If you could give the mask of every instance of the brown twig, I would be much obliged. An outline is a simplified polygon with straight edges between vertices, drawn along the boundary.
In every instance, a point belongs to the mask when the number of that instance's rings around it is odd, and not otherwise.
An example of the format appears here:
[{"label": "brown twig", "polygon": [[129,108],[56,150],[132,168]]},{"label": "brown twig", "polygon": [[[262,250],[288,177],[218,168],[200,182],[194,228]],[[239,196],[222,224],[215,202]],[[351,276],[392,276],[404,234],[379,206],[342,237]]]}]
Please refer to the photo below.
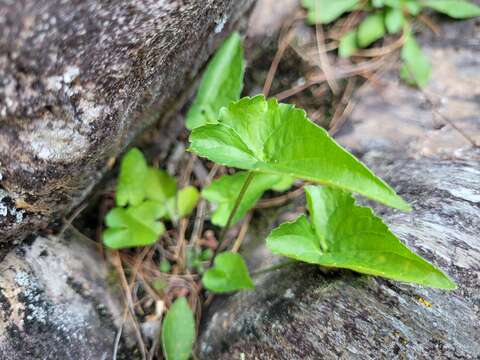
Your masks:
[{"label": "brown twig", "polygon": [[248,231],[250,222],[252,217],[252,212],[250,211],[246,216],[242,225],[239,233],[232,247],[231,252],[235,253],[239,250],[244,239]]},{"label": "brown twig", "polygon": [[325,40],[324,35],[323,28],[321,24],[316,24],[315,28],[316,40],[317,47],[320,64],[322,70],[326,80],[333,94],[338,94],[339,90],[338,82],[337,83],[325,49]]},{"label": "brown twig", "polygon": [[289,201],[303,194],[303,186],[299,188],[289,192],[283,195],[273,198],[261,200],[256,204],[255,209],[263,209],[273,207],[277,207],[283,205]]}]

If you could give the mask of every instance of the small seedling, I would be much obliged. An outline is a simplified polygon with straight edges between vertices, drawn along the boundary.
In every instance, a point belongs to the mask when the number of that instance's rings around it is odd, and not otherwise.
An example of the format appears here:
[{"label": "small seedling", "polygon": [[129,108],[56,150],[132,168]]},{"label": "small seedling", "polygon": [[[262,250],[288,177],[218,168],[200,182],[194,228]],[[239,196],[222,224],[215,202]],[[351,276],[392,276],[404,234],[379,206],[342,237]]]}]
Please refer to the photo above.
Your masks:
[{"label": "small seedling", "polygon": [[177,191],[176,180],[163,170],[149,167],[142,153],[134,147],[122,159],[116,194],[116,207],[109,211],[105,219],[107,227],[103,233],[103,242],[108,247],[114,249],[151,245],[156,242],[165,230],[164,224],[158,220],[162,219],[176,221],[192,212],[199,200],[199,193],[196,188],[189,186]]},{"label": "small seedling", "polygon": [[431,9],[455,19],[465,19],[480,16],[480,7],[468,1],[462,0],[372,0],[368,1],[356,0],[303,0],[302,4],[307,10],[307,21],[312,24],[329,24],[344,14],[354,11],[362,11],[367,14],[363,21],[359,24],[357,28],[344,34],[339,42],[339,56],[346,58],[352,56],[361,48],[367,47],[388,34],[397,34],[403,31],[404,43],[401,53],[401,58],[403,62],[400,75],[408,84],[423,87],[427,84],[431,73],[431,66],[427,58],[422,52],[420,47],[415,39],[412,31],[414,19],[425,9]]}]

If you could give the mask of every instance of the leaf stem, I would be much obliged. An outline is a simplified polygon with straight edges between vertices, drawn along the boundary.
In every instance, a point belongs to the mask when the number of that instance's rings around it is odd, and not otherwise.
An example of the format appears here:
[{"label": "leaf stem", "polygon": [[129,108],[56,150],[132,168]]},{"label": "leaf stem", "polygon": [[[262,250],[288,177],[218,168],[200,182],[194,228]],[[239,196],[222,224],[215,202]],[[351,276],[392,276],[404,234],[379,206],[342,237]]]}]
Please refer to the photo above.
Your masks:
[{"label": "leaf stem", "polygon": [[286,260],[288,261],[281,262],[275,265],[262,269],[259,270],[252,273],[251,274],[252,277],[254,277],[270,272],[286,267],[298,262],[297,260]]},{"label": "leaf stem", "polygon": [[236,214],[243,198],[247,190],[253,179],[255,174],[253,171],[249,171],[244,183],[237,197],[233,208],[230,213],[226,224],[221,233],[220,238],[220,244],[223,243],[225,236],[231,225],[234,217]]}]

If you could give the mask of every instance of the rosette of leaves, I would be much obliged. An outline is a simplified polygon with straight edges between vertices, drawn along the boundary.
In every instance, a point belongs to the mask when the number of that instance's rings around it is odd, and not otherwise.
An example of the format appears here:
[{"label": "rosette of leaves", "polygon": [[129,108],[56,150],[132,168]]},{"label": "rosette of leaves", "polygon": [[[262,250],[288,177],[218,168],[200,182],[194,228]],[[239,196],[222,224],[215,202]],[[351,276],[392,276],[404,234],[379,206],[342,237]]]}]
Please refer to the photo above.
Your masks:
[{"label": "rosette of leaves", "polygon": [[339,43],[339,55],[346,58],[355,54],[359,48],[364,48],[369,46],[386,35],[404,32],[405,40],[401,55],[403,63],[400,75],[408,84],[423,87],[427,84],[431,73],[431,66],[427,58],[422,52],[411,31],[412,20],[424,9],[429,9],[456,19],[465,19],[480,16],[480,6],[465,0],[372,0],[368,1],[354,0],[303,0],[302,4],[307,10],[307,21],[312,24],[329,24],[346,13],[358,10],[362,10],[367,14],[356,29],[350,31],[343,35]]}]

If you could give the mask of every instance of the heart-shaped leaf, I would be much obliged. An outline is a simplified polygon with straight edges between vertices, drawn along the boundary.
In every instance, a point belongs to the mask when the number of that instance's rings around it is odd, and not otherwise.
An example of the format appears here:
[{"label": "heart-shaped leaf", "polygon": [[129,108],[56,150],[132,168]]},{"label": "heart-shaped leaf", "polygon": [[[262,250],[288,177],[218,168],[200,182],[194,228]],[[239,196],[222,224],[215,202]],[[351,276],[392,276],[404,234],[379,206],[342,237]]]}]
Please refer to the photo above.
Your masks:
[{"label": "heart-shaped leaf", "polygon": [[166,360],[188,360],[191,355],[195,339],[195,321],[192,309],[190,307],[185,297],[180,297],[173,303],[164,319],[162,327],[162,345],[164,354]]},{"label": "heart-shaped leaf", "polygon": [[428,262],[408,249],[369,208],[355,205],[355,201],[350,193],[329,187],[307,186],[305,190],[310,214],[310,223],[304,215],[292,222],[282,224],[271,233],[267,239],[267,245],[272,252],[306,262],[331,267],[344,268],[367,274],[444,289],[453,289],[457,286],[445,274]]},{"label": "heart-shaped leaf", "polygon": [[359,0],[302,0],[302,5],[308,10],[307,19],[309,23],[314,24],[318,23],[323,24],[327,24],[333,21],[345,13],[353,10],[359,2]]},{"label": "heart-shaped leaf", "polygon": [[456,19],[463,19],[475,17],[480,16],[480,6],[468,1],[458,0],[424,0],[424,5],[444,14]]},{"label": "heart-shaped leaf", "polygon": [[244,98],[221,110],[218,124],[210,124],[194,129],[190,137],[191,145],[190,149],[198,154],[222,165],[260,172],[286,175],[319,183],[334,186],[356,192],[390,206],[405,210],[410,210],[409,205],[405,202],[385,183],[354,157],[336,143],[326,131],[309,120],[304,111],[296,108],[292,105],[280,104],[274,99],[267,100],[260,95],[253,98]]},{"label": "heart-shaped leaf", "polygon": [[[248,176],[248,172],[238,172],[233,175],[225,175],[218,179],[213,181],[211,185],[203,189],[202,196],[209,201],[217,205],[217,207],[212,216],[211,220],[213,224],[220,226],[225,226],[229,216],[235,205],[237,199]],[[263,173],[257,173],[252,180],[245,193],[232,221],[232,225],[236,223],[243,218],[248,211],[255,206],[256,202],[261,198],[264,192],[270,189],[277,191],[283,191],[287,189],[292,185],[293,181],[292,177]]]},{"label": "heart-shaped leaf", "polygon": [[244,66],[244,60],[243,49],[240,34],[236,33],[231,34],[217,52],[209,63],[203,77],[195,100],[188,112],[186,122],[187,129],[192,129],[210,123],[216,123],[218,118],[218,113],[221,107],[226,106],[232,102],[239,99],[243,86]]},{"label": "heart-shaped leaf", "polygon": [[156,220],[165,215],[166,210],[164,206],[152,201],[146,201],[136,207],[130,207],[126,209],[118,207],[111,210],[106,216],[105,221],[108,228],[103,233],[103,241],[106,246],[110,248],[116,249],[141,246],[146,246],[155,243],[159,237],[165,230],[164,224]]},{"label": "heart-shaped leaf", "polygon": [[147,175],[147,164],[145,159],[140,150],[134,148],[129,151],[126,154],[122,159],[120,167],[120,172],[116,192],[116,202],[117,206],[124,206],[130,204],[134,206],[138,205],[145,199],[145,189],[144,182]]},{"label": "heart-shaped leaf", "polygon": [[249,275],[247,267],[241,255],[229,252],[225,252],[216,256],[214,260],[214,266],[205,272],[202,281],[207,290],[217,293],[221,293],[230,292],[242,289],[253,289],[254,285]]}]

